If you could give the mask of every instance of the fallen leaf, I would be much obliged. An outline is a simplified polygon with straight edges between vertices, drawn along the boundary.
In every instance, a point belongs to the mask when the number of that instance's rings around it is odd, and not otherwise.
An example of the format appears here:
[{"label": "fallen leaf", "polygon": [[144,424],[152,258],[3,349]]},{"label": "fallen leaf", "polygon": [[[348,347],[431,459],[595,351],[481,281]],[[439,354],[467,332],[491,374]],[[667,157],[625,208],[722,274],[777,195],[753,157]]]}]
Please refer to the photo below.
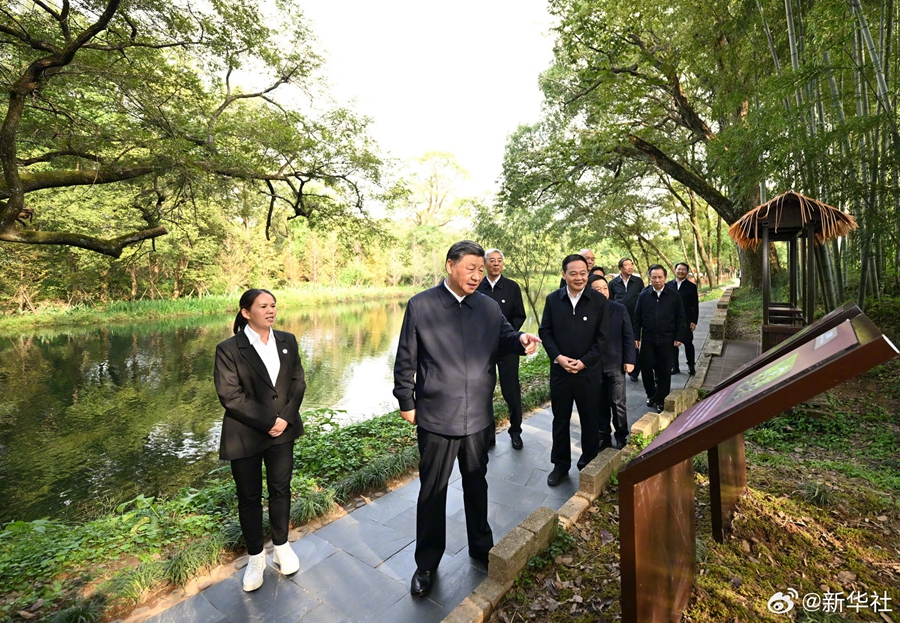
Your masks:
[{"label": "fallen leaf", "polygon": [[748,541],[743,539],[741,545],[743,550],[747,553],[751,552],[751,547]]},{"label": "fallen leaf", "polygon": [[742,583],[742,582],[741,578],[737,577],[733,577],[731,580],[731,584],[734,589],[736,589],[740,587]]},{"label": "fallen leaf", "polygon": [[606,545],[610,543],[614,540],[612,536],[609,532],[605,530],[601,530],[599,534],[601,541],[601,545]]},{"label": "fallen leaf", "polygon": [[856,574],[852,572],[848,571],[842,571],[837,574],[837,580],[842,584],[848,584],[854,582],[856,579]]},{"label": "fallen leaf", "polygon": [[883,522],[887,521],[888,517],[884,515],[881,515],[876,518],[878,521]]},{"label": "fallen leaf", "polygon": [[44,605],[45,601],[42,597],[41,599],[39,599],[30,607],[27,609],[31,612],[34,612],[39,609]]},{"label": "fallen leaf", "polygon": [[22,610],[18,612],[18,615],[25,619],[31,619],[37,616],[36,614],[23,610]]},{"label": "fallen leaf", "polygon": [[558,609],[560,605],[557,601],[553,600],[551,600],[548,605],[548,608],[547,608],[550,613],[554,612]]}]

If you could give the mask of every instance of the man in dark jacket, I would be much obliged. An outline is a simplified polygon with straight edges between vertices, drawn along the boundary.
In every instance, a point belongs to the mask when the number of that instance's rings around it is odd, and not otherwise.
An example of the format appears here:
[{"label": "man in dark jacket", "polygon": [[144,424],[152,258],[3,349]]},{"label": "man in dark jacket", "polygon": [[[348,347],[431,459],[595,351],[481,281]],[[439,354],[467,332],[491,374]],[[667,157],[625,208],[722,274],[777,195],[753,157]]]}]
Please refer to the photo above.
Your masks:
[{"label": "man in dark jacket", "polygon": [[496,381],[494,369],[498,356],[514,353],[529,354],[535,351],[540,340],[535,336],[518,332],[506,321],[497,303],[476,291],[484,272],[484,250],[479,244],[467,240],[452,244],[446,259],[447,278],[440,284],[411,298],[406,309],[400,334],[394,369],[395,389],[402,417],[417,426],[421,485],[417,506],[416,572],[411,580],[411,594],[422,597],[429,592],[446,544],[446,500],[448,483],[454,462],[459,461],[464,496],[469,555],[485,564],[493,542],[487,515],[487,480],[488,441],[493,430],[492,397]]},{"label": "man in dark jacket", "polygon": [[[675,265],[675,279],[668,282],[667,286],[675,288],[681,297],[685,312],[687,329],[681,337],[681,341],[684,345],[685,355],[690,376],[695,374],[695,349],[693,343],[693,333],[696,328],[699,318],[699,300],[697,286],[688,279],[689,265],[683,261]],[[672,374],[680,374],[678,359],[678,347],[673,346],[672,361]]]},{"label": "man in dark jacket", "polygon": [[603,346],[606,298],[586,287],[588,274],[587,262],[581,255],[567,255],[562,264],[566,286],[549,294],[546,300],[539,332],[550,361],[550,378],[551,406],[553,415],[551,461],[554,466],[547,480],[549,486],[556,486],[567,476],[571,465],[570,422],[573,402],[577,405],[582,432],[582,454],[578,461],[578,468],[583,469],[603,448],[610,445],[610,424],[607,418],[604,428],[600,416],[600,389],[602,377],[601,350]]},{"label": "man in dark jacket", "polygon": [[[626,445],[628,433],[625,381],[625,375],[633,370],[636,359],[636,352],[632,321],[624,305],[612,300],[607,300],[608,320],[605,339],[602,352],[603,377],[600,412],[601,424],[612,419],[615,432],[616,448],[621,449]],[[589,286],[608,298],[610,293],[605,278],[592,274],[589,278]]]},{"label": "man in dark jacket", "polygon": [[649,272],[650,286],[643,291],[638,298],[633,323],[636,347],[640,349],[643,383],[648,398],[647,405],[661,413],[666,397],[671,389],[672,346],[680,346],[679,338],[686,329],[685,314],[681,298],[675,290],[665,286],[666,269],[657,263],[651,267]]},{"label": "man in dark jacket", "polygon": [[[640,276],[634,274],[635,267],[631,258],[622,258],[618,263],[620,274],[609,281],[610,298],[626,307],[630,318],[634,319],[638,296],[644,288],[644,284]],[[635,367],[629,374],[630,378],[636,382],[639,376],[641,368],[640,354],[638,352]]]},{"label": "man in dark jacket", "polygon": [[[526,319],[526,312],[520,288],[516,282],[502,275],[505,257],[499,249],[489,249],[486,253],[486,275],[478,287],[478,291],[490,297],[498,303],[506,320],[518,331]],[[521,428],[522,420],[521,389],[519,379],[519,356],[515,353],[497,358],[497,371],[502,395],[508,407],[510,425],[509,432],[512,447],[517,450],[522,449]]]}]

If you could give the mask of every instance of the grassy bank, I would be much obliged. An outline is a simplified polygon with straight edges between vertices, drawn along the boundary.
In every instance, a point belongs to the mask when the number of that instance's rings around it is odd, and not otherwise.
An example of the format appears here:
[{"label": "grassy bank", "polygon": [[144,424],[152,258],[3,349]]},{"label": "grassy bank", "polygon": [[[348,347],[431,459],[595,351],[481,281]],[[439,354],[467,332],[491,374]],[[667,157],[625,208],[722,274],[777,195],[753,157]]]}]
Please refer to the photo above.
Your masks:
[{"label": "grassy bank", "polygon": [[[206,485],[198,489],[185,489],[168,500],[140,496],[78,524],[47,519],[6,523],[0,531],[0,620],[4,623],[21,620],[17,613],[24,611],[36,620],[66,621],[70,620],[101,621],[128,613],[133,607],[190,580],[204,570],[239,554],[243,546],[237,515],[234,485],[226,466],[211,474]],[[291,523],[295,528],[328,513],[365,491],[377,490],[417,469],[418,459],[415,430],[395,412],[340,428],[334,426],[334,412],[327,409],[304,412],[305,434],[295,445],[295,471],[292,483]],[[549,400],[549,362],[541,350],[537,356],[522,361],[520,376],[523,388],[523,408],[531,409]],[[494,412],[499,423],[506,417],[506,407],[497,391]]]},{"label": "grassy bank", "polygon": [[[37,313],[25,312],[0,313],[0,335],[13,335],[40,328],[110,324],[194,316],[236,313],[240,293],[225,295],[211,295],[200,298],[188,297],[171,300],[165,299],[111,302],[107,304],[89,305],[46,304],[37,309]],[[421,288],[401,287],[335,287],[309,286],[296,289],[274,290],[279,306],[286,309],[336,303],[372,300],[388,300],[411,296]]]},{"label": "grassy bank", "polygon": [[[712,540],[708,468],[705,453],[694,458],[696,502],[697,568],[692,595],[683,619],[695,623],[714,623],[738,621],[895,621],[900,605],[900,456],[896,450],[900,432],[900,363],[896,359],[830,391],[828,414],[815,416],[796,411],[782,414],[749,431],[746,436],[748,491],[739,504],[730,535],[722,545]],[[613,477],[611,485],[568,534],[558,537],[554,546],[532,559],[492,616],[491,621],[584,622],[621,620],[618,492]],[[729,331],[746,340],[759,336],[758,300],[746,295],[732,300]],[[900,299],[871,304],[866,313],[895,343],[900,335]],[[787,594],[789,587],[800,592],[790,616],[769,611],[768,602],[778,591]],[[803,609],[802,598],[809,593],[818,596],[816,611]]]}]

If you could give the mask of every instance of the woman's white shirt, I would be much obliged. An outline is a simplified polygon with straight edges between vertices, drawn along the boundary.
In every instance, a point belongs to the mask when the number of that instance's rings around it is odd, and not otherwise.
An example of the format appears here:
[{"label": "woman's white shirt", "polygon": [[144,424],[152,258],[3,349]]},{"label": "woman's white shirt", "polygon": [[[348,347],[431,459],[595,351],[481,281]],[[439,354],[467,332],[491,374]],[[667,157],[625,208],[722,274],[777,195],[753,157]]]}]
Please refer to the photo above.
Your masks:
[{"label": "woman's white shirt", "polygon": [[273,330],[269,329],[268,344],[263,344],[260,335],[253,330],[248,324],[244,326],[244,331],[248,338],[250,343],[255,349],[259,355],[267,370],[271,379],[272,385],[274,388],[280,369],[280,360],[274,335]]}]

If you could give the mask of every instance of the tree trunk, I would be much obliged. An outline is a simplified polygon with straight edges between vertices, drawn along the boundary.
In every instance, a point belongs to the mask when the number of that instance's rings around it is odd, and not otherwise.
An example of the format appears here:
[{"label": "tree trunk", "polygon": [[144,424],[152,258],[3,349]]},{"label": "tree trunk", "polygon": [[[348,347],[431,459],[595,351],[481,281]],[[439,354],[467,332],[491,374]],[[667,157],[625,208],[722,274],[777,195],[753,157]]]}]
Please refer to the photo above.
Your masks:
[{"label": "tree trunk", "polygon": [[826,314],[837,307],[837,300],[833,261],[828,243],[815,246],[817,270],[818,269],[822,285],[822,291]]},{"label": "tree trunk", "polygon": [[742,249],[738,246],[738,251],[741,272],[740,279],[740,286],[750,291],[760,292],[762,284],[762,252],[761,248],[754,249]]}]

